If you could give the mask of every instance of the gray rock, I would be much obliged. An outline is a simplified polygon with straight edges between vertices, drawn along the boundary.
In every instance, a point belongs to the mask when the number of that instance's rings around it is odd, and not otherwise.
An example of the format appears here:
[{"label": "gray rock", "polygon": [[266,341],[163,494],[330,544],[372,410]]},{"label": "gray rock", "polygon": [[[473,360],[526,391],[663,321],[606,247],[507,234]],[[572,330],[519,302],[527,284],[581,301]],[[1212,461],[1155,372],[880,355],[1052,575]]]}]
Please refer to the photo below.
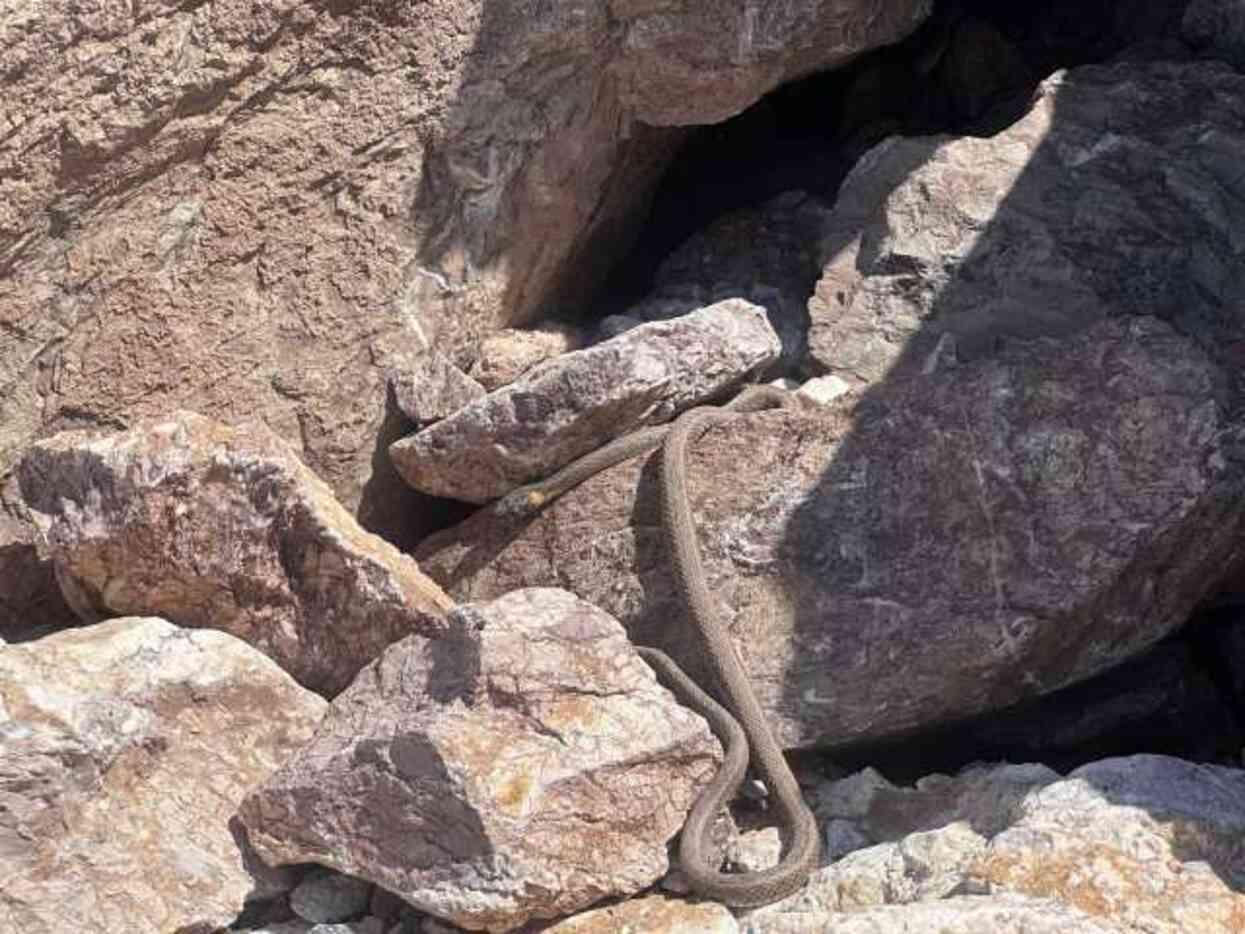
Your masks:
[{"label": "gray rock", "polygon": [[256,423],[230,428],[193,413],[179,412],[116,435],[66,432],[32,446],[19,467],[23,492],[45,536],[65,594],[84,621],[124,614],[158,614],[183,626],[226,630],[260,649],[303,684],[331,696],[387,645],[413,631],[439,631],[451,601],[404,553],[359,527],[327,488],[272,431]]},{"label": "gray rock", "polygon": [[398,406],[409,420],[421,426],[443,419],[461,407],[486,395],[485,390],[480,384],[457,368],[442,355],[433,350],[410,354],[402,363],[391,366],[388,380]]},{"label": "gray rock", "polygon": [[392,444],[388,450],[397,469],[412,486],[424,492],[474,502],[496,499],[519,485],[546,476],[616,436],[672,418],[678,412],[737,387],[777,358],[779,345],[760,308],[732,299],[674,320],[646,325],[587,349],[563,355],[415,435]]},{"label": "gray rock", "polygon": [[1245,71],[1245,8],[1236,0],[1192,0],[1186,8],[1182,24],[1182,38],[1195,49],[1206,55],[1221,59],[1241,71]]},{"label": "gray rock", "polygon": [[233,820],[240,799],[312,737],[326,705],[321,698],[299,687],[271,661],[231,635],[209,630],[182,630],[160,619],[120,618],[0,649],[0,861],[5,866],[0,891],[0,929],[31,934],[152,934],[223,927],[237,916],[247,900],[275,897],[293,886],[289,873],[268,869],[253,855]]},{"label": "gray rock", "polygon": [[[994,357],[918,380],[901,381],[855,406],[742,415],[706,431],[689,454],[688,483],[710,587],[722,599],[744,663],[782,741],[792,746],[832,745],[885,736],[998,708],[1085,679],[1138,653],[1185,621],[1240,548],[1242,466],[1215,367],[1194,344],[1154,318],[1104,323],[1073,338],[1012,344]],[[667,647],[691,670],[703,673],[698,656],[689,650],[661,533],[655,454],[598,474],[520,526],[489,508],[424,542],[416,553],[422,566],[460,600],[486,599],[516,587],[559,583],[617,616],[637,643]]]},{"label": "gray rock", "polygon": [[333,923],[350,920],[364,913],[368,908],[373,887],[369,882],[325,869],[317,869],[308,874],[290,895],[290,909],[301,919],[315,923]]},{"label": "gray rock", "polygon": [[334,701],[316,739],[244,802],[239,813],[257,850],[273,864],[313,860],[381,885],[421,910],[470,928],[502,931],[576,911],[604,898],[631,895],[653,884],[668,868],[666,843],[678,831],[696,793],[715,768],[720,752],[703,721],[675,702],[635,653],[618,622],[570,594],[552,589],[516,591],[489,604],[459,607],[451,613],[452,632],[437,638],[412,636],[391,647]]}]

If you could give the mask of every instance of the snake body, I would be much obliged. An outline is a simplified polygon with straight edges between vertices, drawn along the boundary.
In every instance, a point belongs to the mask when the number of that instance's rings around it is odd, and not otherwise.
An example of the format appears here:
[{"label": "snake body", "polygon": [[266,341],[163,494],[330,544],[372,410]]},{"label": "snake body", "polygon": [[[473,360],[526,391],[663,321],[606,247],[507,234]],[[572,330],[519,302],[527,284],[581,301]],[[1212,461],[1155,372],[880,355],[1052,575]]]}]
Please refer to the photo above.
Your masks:
[{"label": "snake body", "polygon": [[[662,505],[663,525],[679,592],[685,602],[692,625],[701,636],[728,709],[717,703],[666,654],[653,648],[639,648],[641,655],[680,699],[706,718],[725,750],[723,766],[701,791],[687,818],[680,837],[679,863],[694,892],[735,907],[756,907],[784,898],[801,889],[820,858],[820,836],[816,820],[804,801],[798,785],[767,722],[728,633],[718,617],[705,575],[686,486],[686,451],[693,438],[711,423],[729,418],[733,413],[794,405],[791,394],[771,387],[749,387],[724,408],[700,407],[686,411],[670,424],[645,428],[618,439],[577,460],[545,480],[517,489],[502,500],[500,509],[514,513],[531,513],[588,478],[622,460],[662,447]],[[789,845],[783,859],[771,869],[741,874],[724,873],[711,861],[707,835],[717,814],[736,793],[744,777],[751,756],[774,798],[780,822],[789,832]]]}]

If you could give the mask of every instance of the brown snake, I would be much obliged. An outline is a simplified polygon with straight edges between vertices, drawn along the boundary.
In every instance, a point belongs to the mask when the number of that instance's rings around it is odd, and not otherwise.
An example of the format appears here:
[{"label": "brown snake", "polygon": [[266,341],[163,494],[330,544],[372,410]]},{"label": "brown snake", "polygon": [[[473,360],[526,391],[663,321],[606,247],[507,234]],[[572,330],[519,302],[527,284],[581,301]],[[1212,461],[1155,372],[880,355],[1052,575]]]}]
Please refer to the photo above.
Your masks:
[{"label": "brown snake", "polygon": [[[580,458],[547,479],[514,490],[497,505],[502,512],[528,515],[605,468],[662,445],[663,524],[678,586],[695,629],[701,634],[728,710],[717,703],[660,650],[639,647],[641,656],[682,700],[706,718],[725,750],[724,764],[696,799],[682,830],[679,849],[680,866],[696,893],[732,906],[753,907],[777,901],[801,889],[820,858],[820,832],[772,732],[727,632],[718,617],[704,572],[686,485],[686,451],[690,440],[711,423],[731,417],[734,413],[794,405],[792,395],[777,388],[750,386],[724,408],[698,407],[681,414],[672,424],[640,429]],[[777,806],[780,823],[790,831],[788,851],[775,867],[757,872],[734,874],[721,872],[711,861],[707,835],[716,816],[737,791],[745,776],[751,752]]]}]

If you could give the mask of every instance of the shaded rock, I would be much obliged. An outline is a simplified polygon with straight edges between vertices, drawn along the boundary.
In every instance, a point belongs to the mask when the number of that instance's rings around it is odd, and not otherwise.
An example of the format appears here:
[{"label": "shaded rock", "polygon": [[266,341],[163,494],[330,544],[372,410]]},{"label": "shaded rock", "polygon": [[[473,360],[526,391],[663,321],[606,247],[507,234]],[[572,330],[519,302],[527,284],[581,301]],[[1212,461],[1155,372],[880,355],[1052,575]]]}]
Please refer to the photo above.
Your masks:
[{"label": "shaded rock", "polygon": [[1106,67],[1084,67],[1057,74],[1040,85],[1036,101],[1024,119],[991,138],[891,140],[867,154],[845,180],[822,246],[827,260],[810,306],[809,370],[837,375],[857,385],[921,376],[941,366],[949,339],[960,362],[990,354],[1004,337],[1060,336],[1078,332],[1107,317],[1156,315],[1198,341],[1233,381],[1233,405],[1245,395],[1245,318],[1237,310],[1245,285],[1239,167],[1245,148],[1245,78],[1220,64],[1124,63]]},{"label": "shaded rock", "polygon": [[388,340],[460,355],[498,325],[527,321],[560,294],[592,289],[596,280],[584,257],[608,258],[624,246],[651,187],[683,135],[671,126],[723,119],[791,77],[837,63],[906,34],[928,11],[924,0],[800,0],[779,10],[590,1],[569,6],[450,0],[414,4],[228,0],[152,5],[136,17],[128,7],[54,0],[7,10],[0,51],[7,100],[0,121],[0,338],[0,477],[33,437],[75,427],[120,427],[188,405],[226,422],[258,418],[291,442],[351,511],[366,503],[373,444],[384,413],[386,373],[376,348]]},{"label": "shaded rock", "polygon": [[1241,71],[1245,71],[1245,8],[1232,0],[1191,0],[1185,11],[1182,23],[1182,38],[1195,49],[1208,56],[1221,59]]},{"label": "shaded rock", "polygon": [[[855,407],[745,414],[707,430],[689,453],[688,484],[710,587],[722,600],[745,666],[778,734],[786,745],[835,745],[892,734],[1001,707],[1087,678],[1138,653],[1184,622],[1239,550],[1241,471],[1232,425],[1220,412],[1218,373],[1200,350],[1154,318],[1104,323],[1073,339],[1012,344],[993,358],[921,380],[902,381]],[[523,524],[484,508],[457,527],[426,540],[417,553],[421,566],[459,599],[485,599],[515,587],[558,583],[617,616],[637,643],[665,647],[692,671],[700,671],[700,650],[690,642],[662,540],[655,454],[596,475]]]},{"label": "shaded rock", "polygon": [[739,926],[731,912],[723,906],[712,902],[691,903],[655,895],[631,900],[607,907],[582,913],[545,928],[545,934],[613,934],[624,931],[644,932],[648,934],[737,934]]},{"label": "shaded rock", "polygon": [[671,321],[635,328],[611,340],[549,361],[520,381],[492,393],[413,436],[394,443],[388,450],[399,472],[416,490],[477,503],[500,497],[519,485],[548,475],[613,438],[642,427],[668,421],[680,411],[728,392],[777,359],[778,342],[759,307],[731,299]]},{"label": "shaded rock", "polygon": [[164,420],[147,422],[128,432],[100,437],[84,432],[67,432],[32,446],[19,467],[23,493],[43,529],[65,593],[82,618],[156,612],[180,625],[227,630],[260,649],[307,687],[332,695],[388,644],[412,632],[433,632],[444,628],[443,615],[452,602],[407,556],[359,527],[320,481],[272,431],[257,423],[230,428],[193,413],[179,412]]},{"label": "shaded rock", "polygon": [[485,337],[478,349],[469,374],[487,391],[494,391],[517,380],[524,374],[549,359],[581,348],[585,342],[584,336],[575,326],[546,324],[530,330],[506,329]]},{"label": "shaded rock", "polygon": [[7,931],[155,934],[228,925],[250,898],[262,899],[292,884],[255,860],[232,818],[241,798],[311,737],[326,706],[322,699],[300,688],[272,662],[227,633],[183,630],[159,619],[125,618],[61,632],[31,643],[0,649],[0,861],[6,868],[0,887],[0,927]]},{"label": "shaded rock", "polygon": [[472,929],[509,930],[531,919],[557,917],[607,897],[632,894],[650,885],[667,870],[666,842],[677,832],[700,785],[714,769],[718,750],[703,721],[675,703],[635,654],[618,623],[562,590],[524,590],[487,604],[455,608],[450,615],[452,631],[436,639],[414,635],[391,647],[335,700],[316,739],[244,803],[240,813],[259,852],[271,863],[315,861],[382,885],[422,910]]},{"label": "shaded rock", "polygon": [[447,417],[460,408],[485,395],[485,390],[480,384],[457,368],[438,352],[431,350],[413,356],[406,365],[395,367],[390,372],[389,383],[399,408],[410,421],[422,426]]},{"label": "shaded rock", "polygon": [[40,636],[75,623],[77,617],[64,601],[56,578],[53,564],[41,550],[38,533],[23,504],[11,503],[17,491],[3,490],[0,494],[0,582],[0,635],[14,641]]},{"label": "shaded rock", "polygon": [[290,908],[300,919],[315,923],[335,923],[358,917],[368,910],[373,887],[369,882],[328,870],[317,870],[306,876],[290,894]]},{"label": "shaded rock", "polygon": [[[1244,864],[1239,842],[1245,821],[1245,770],[1196,765],[1169,757],[1142,755],[1094,762],[1062,778],[1042,766],[979,766],[953,777],[930,775],[909,789],[855,777],[837,784],[852,786],[841,796],[833,785],[818,806],[819,815],[840,812],[876,843],[816,872],[804,893],[749,914],[745,929],[755,933],[836,930],[926,930],[918,925],[937,922],[952,931],[1041,931],[1060,918],[1074,930],[1225,934],[1238,930],[1245,913],[1245,895],[1238,890]],[[925,903],[905,911],[870,911],[874,906]],[[852,919],[872,919],[869,925],[854,928]]]}]

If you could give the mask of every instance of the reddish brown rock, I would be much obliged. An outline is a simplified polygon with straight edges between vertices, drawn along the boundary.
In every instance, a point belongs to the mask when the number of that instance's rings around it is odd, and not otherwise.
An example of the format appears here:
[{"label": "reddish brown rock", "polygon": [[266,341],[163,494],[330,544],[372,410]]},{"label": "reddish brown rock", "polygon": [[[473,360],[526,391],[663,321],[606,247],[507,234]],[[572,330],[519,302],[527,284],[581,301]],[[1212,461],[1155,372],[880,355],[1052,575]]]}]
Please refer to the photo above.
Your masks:
[{"label": "reddish brown rock", "polygon": [[263,651],[306,686],[332,696],[390,643],[410,633],[440,631],[451,600],[406,555],[358,526],[322,481],[300,462],[288,445],[260,423],[230,428],[193,413],[181,412],[117,435],[65,432],[31,447],[19,470],[23,493],[43,531],[65,593],[83,620],[112,615],[158,614],[183,626],[226,630]]}]

